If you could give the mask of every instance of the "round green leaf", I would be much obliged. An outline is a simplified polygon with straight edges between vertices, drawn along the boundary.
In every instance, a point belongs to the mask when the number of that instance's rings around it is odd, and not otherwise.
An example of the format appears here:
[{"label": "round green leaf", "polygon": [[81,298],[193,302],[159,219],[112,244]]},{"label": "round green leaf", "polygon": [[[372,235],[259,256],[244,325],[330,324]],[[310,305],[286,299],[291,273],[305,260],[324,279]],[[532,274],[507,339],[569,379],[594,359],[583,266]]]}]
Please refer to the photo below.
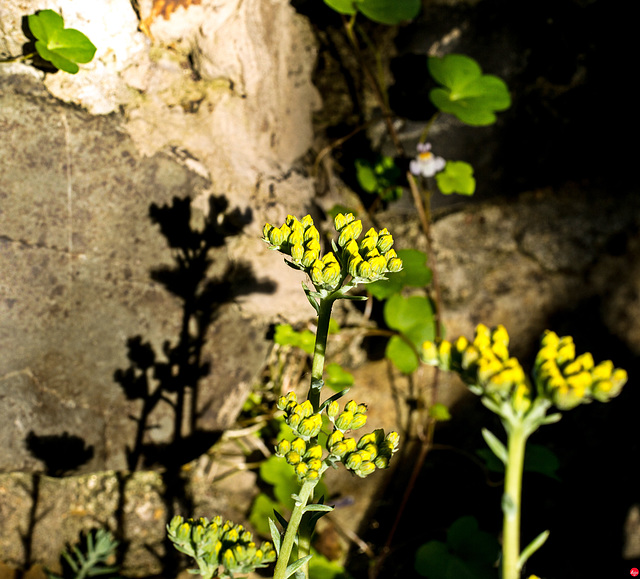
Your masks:
[{"label": "round green leaf", "polygon": [[56,68],[72,74],[78,73],[79,68],[76,63],[86,63],[91,61],[95,54],[96,48],[82,32],[74,29],[65,29],[62,17],[52,10],[42,10],[28,17],[29,28],[37,40],[35,46],[38,53],[43,59],[52,63]]},{"label": "round green leaf", "polygon": [[400,337],[396,335],[397,336],[392,336],[387,344],[385,355],[400,371],[406,374],[411,374],[419,367],[419,361],[417,356],[413,349]]},{"label": "round green leaf", "polygon": [[381,280],[368,285],[367,288],[375,298],[381,300],[386,299],[392,295],[399,292],[405,287],[425,287],[431,283],[432,276],[432,272],[426,265],[427,257],[425,253],[417,250],[409,249],[398,250],[397,255],[403,260],[403,269],[399,272],[387,274],[387,280]]},{"label": "round green leaf", "polygon": [[406,298],[396,294],[387,300],[383,312],[386,324],[391,328],[400,332],[406,333],[416,326],[425,324],[432,320],[433,316],[433,311],[429,300],[423,296],[413,296]]},{"label": "round green leaf", "polygon": [[353,385],[355,380],[353,375],[349,372],[345,370],[338,363],[329,363],[326,368],[327,375],[325,381],[326,385],[336,392]]},{"label": "round green leaf", "polygon": [[42,41],[46,44],[50,35],[56,30],[62,29],[64,24],[62,16],[52,10],[41,10],[34,14],[27,17],[29,28],[35,38]]},{"label": "round green leaf", "polygon": [[362,159],[358,159],[355,161],[356,177],[360,186],[368,193],[375,193],[378,188],[378,180],[372,166],[366,161]]},{"label": "round green leaf", "polygon": [[439,189],[444,194],[456,193],[466,195],[472,195],[475,191],[476,182],[473,176],[473,167],[468,163],[461,161],[447,161],[444,170],[436,174],[435,178]]},{"label": "round green leaf", "polygon": [[464,123],[475,126],[483,126],[495,122],[495,111],[506,110],[512,102],[506,84],[498,77],[491,75],[483,75],[480,66],[472,59],[463,55],[451,54],[441,58],[431,57],[428,62],[429,71],[435,80],[445,88],[436,88],[430,91],[430,98],[434,105],[440,110],[455,116]]},{"label": "round green leaf", "polygon": [[364,0],[356,6],[367,17],[376,22],[389,25],[396,25],[406,21],[412,20],[418,16],[421,6],[420,0]]},{"label": "round green leaf", "polygon": [[326,4],[334,10],[341,14],[349,15],[353,15],[356,11],[355,5],[357,4],[359,0],[324,0],[325,4]]}]

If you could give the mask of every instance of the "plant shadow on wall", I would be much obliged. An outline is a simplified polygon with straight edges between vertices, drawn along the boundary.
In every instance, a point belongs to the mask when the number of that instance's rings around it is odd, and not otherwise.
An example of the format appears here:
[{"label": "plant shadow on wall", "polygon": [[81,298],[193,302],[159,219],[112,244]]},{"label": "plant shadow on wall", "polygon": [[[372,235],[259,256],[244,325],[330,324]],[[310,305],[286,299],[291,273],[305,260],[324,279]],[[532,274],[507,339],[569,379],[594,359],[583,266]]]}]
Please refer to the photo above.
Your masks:
[{"label": "plant shadow on wall", "polygon": [[[26,439],[27,448],[32,455],[43,462],[45,467],[45,475],[51,477],[63,477],[75,471],[80,467],[90,461],[94,455],[93,445],[87,446],[85,441],[80,437],[70,434],[66,431],[61,435],[37,435],[34,431],[30,431]],[[31,496],[31,503],[25,532],[20,534],[24,552],[22,568],[16,572],[16,578],[18,579],[24,575],[24,570],[30,568],[33,562],[33,533],[39,521],[47,515],[48,511],[39,511],[42,473],[32,473],[30,488],[24,487],[25,492]]]},{"label": "plant shadow on wall", "polygon": [[[176,512],[191,508],[180,467],[206,452],[219,438],[222,433],[201,428],[198,422],[210,408],[215,399],[202,403],[199,398],[199,383],[214,370],[203,354],[208,329],[217,318],[223,305],[242,295],[257,292],[269,293],[275,290],[272,283],[257,281],[246,263],[229,263],[220,275],[210,278],[209,270],[214,263],[211,250],[222,247],[229,237],[238,235],[251,220],[250,209],[243,213],[236,209],[228,212],[228,202],[224,196],[210,196],[209,212],[200,228],[193,226],[190,198],[174,198],[170,205],[160,206],[153,204],[149,212],[151,220],[158,225],[173,253],[175,264],[171,267],[162,267],[151,271],[151,278],[160,283],[182,302],[181,328],[177,341],[165,340],[160,354],[140,335],[129,338],[127,344],[130,367],[116,371],[114,377],[129,400],[140,402],[139,415],[129,417],[137,423],[134,443],[126,449],[129,472],[156,467],[162,472],[168,521]],[[172,422],[171,434],[162,441],[153,441],[149,435],[160,428],[159,418],[169,415]],[[160,557],[164,570],[176,570],[175,551],[166,549],[167,555]],[[127,481],[122,479],[122,489]]]}]

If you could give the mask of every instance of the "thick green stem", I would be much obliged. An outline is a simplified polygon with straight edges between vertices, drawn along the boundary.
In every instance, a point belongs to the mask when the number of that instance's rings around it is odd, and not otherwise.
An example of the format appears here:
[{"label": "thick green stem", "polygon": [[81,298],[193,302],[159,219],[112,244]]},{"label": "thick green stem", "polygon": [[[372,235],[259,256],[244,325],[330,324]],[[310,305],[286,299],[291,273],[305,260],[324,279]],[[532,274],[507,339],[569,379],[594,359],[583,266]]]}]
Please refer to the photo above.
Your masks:
[{"label": "thick green stem", "polygon": [[316,336],[312,366],[312,375],[308,398],[312,405],[315,413],[319,410],[325,358],[326,345],[328,337],[329,325],[331,317],[331,311],[333,303],[338,296],[336,295],[331,295],[320,300]]},{"label": "thick green stem", "polygon": [[[290,560],[292,551],[305,508],[313,494],[317,481],[305,481],[302,486],[295,506],[292,512],[281,546],[274,572],[273,579],[286,579],[286,570]],[[305,547],[301,545],[298,552],[298,558],[306,556]],[[308,564],[305,564],[302,568],[306,577],[308,577]]]},{"label": "thick green stem", "polygon": [[503,529],[502,579],[520,579],[520,567],[519,563],[520,551],[521,493],[525,450],[528,434],[521,425],[511,425],[508,431],[508,458],[505,477],[505,488],[502,506],[504,514]]}]

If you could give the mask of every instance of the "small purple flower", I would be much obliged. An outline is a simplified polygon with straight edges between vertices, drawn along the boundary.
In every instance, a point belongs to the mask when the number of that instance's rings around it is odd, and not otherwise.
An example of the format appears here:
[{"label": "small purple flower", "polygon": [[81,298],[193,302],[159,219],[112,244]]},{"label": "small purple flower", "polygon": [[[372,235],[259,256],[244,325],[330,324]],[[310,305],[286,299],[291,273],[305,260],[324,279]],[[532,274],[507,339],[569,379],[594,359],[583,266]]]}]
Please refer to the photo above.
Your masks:
[{"label": "small purple flower", "polygon": [[418,154],[416,158],[410,162],[410,172],[415,175],[421,175],[425,177],[432,177],[437,173],[443,170],[446,164],[446,162],[444,158],[436,156],[431,152],[431,143],[418,143],[417,148]]}]

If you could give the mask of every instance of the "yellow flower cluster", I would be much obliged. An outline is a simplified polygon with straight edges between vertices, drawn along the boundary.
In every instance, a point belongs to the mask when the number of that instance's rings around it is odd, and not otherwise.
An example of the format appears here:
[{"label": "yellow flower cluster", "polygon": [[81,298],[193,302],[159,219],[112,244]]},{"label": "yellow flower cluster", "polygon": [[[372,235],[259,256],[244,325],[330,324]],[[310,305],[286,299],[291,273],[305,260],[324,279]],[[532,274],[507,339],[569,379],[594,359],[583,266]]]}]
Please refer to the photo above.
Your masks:
[{"label": "yellow flower cluster", "polygon": [[363,478],[374,472],[376,468],[384,469],[388,467],[389,461],[398,448],[399,437],[397,432],[390,432],[385,436],[382,429],[363,435],[357,443],[354,438],[344,436],[343,432],[336,429],[329,437],[327,441],[327,449],[332,457],[340,459],[348,470]]},{"label": "yellow flower cluster", "polygon": [[257,568],[262,567],[276,559],[276,553],[271,543],[265,541],[258,547],[253,540],[252,533],[244,529],[242,525],[237,525],[228,520],[223,522],[222,518],[218,516],[210,521],[206,518],[192,519],[186,520],[179,516],[174,516],[167,526],[168,536],[178,550],[194,558],[198,564],[201,572],[205,572],[210,576],[218,576],[218,568],[222,565],[230,576],[236,573],[248,573]]},{"label": "yellow flower cluster", "polygon": [[335,252],[330,252],[321,257],[320,235],[309,214],[300,220],[290,214],[279,228],[267,223],[263,229],[263,239],[275,249],[291,257],[291,264],[309,275],[315,287],[332,291],[338,289],[349,274],[358,283],[368,283],[383,278],[385,273],[401,271],[403,263],[392,248],[393,238],[386,228],[377,232],[372,227],[359,244],[357,240],[362,232],[362,222],[355,219],[351,213],[337,215],[334,221],[335,230],[339,233],[338,243],[334,247]]},{"label": "yellow flower cluster", "polygon": [[[348,401],[341,413],[337,400],[326,405],[325,410],[335,430],[328,437],[326,445],[329,455],[323,458],[323,448],[314,440],[309,439],[319,434],[322,426],[321,414],[313,414],[309,401],[298,404],[296,394],[292,392],[278,399],[277,407],[285,412],[285,421],[299,435],[292,442],[286,439],[280,440],[276,447],[276,455],[285,458],[294,468],[299,480],[316,480],[322,473],[328,464],[343,462],[348,470],[363,478],[372,473],[376,468],[387,468],[389,461],[398,448],[399,437],[396,432],[391,432],[385,436],[382,429],[364,435],[357,441],[353,438],[344,436],[347,431],[361,428],[366,422],[366,405]],[[304,425],[310,419],[316,420],[312,430]]]},{"label": "yellow flower cluster", "polygon": [[431,342],[424,342],[422,349],[422,358],[425,363],[438,366],[443,369],[457,372],[476,394],[486,395],[497,401],[511,399],[514,410],[523,415],[531,406],[531,389],[527,378],[518,360],[509,356],[509,337],[505,327],[500,325],[492,330],[480,323],[476,329],[474,340],[470,342],[462,336],[452,344],[447,341],[442,341],[438,344]]},{"label": "yellow flower cluster", "polygon": [[605,402],[618,395],[627,380],[626,370],[615,368],[609,359],[595,366],[593,357],[589,352],[576,357],[575,344],[570,336],[560,337],[554,332],[546,331],[541,340],[541,346],[535,361],[533,374],[539,392],[548,398],[561,410],[570,409],[582,403],[589,402],[593,399]]},{"label": "yellow flower cluster", "polygon": [[348,272],[353,278],[365,283],[371,282],[382,278],[385,273],[401,271],[402,267],[402,262],[392,248],[394,242],[392,237],[386,228],[376,232],[374,228],[369,229],[359,244],[357,240],[362,231],[362,224],[360,220],[356,220],[351,213],[344,215],[339,213],[334,220],[335,229],[339,234],[338,245],[342,250],[345,264]]},{"label": "yellow flower cluster", "polygon": [[322,418],[320,413],[314,413],[312,403],[308,400],[298,405],[295,392],[290,392],[285,396],[281,396],[277,403],[277,408],[285,412],[285,421],[290,428],[306,441],[316,436],[320,433],[322,426]]},{"label": "yellow flower cluster", "polygon": [[368,407],[364,404],[357,404],[352,400],[345,405],[343,412],[339,412],[339,405],[337,401],[332,401],[326,408],[327,414],[334,425],[336,429],[344,433],[349,430],[355,430],[364,426],[367,419],[366,413]]},{"label": "yellow flower cluster", "polygon": [[291,441],[285,439],[281,440],[276,447],[276,456],[284,457],[288,463],[293,466],[296,474],[300,480],[313,480],[318,479],[322,471],[323,462],[322,461],[323,451],[321,446],[316,443],[310,444],[299,437]]}]

